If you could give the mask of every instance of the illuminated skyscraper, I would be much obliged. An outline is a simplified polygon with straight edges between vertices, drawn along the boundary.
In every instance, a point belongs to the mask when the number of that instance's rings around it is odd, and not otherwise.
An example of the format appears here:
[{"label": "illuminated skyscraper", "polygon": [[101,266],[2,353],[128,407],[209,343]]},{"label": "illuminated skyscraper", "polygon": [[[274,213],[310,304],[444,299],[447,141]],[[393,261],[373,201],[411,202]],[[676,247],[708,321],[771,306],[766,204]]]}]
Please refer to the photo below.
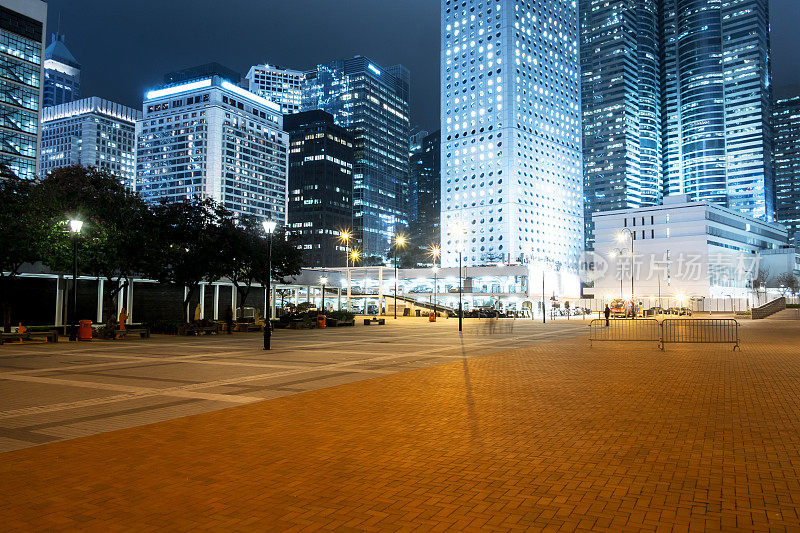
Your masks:
[{"label": "illuminated skyscraper", "polygon": [[276,103],[281,105],[283,114],[292,114],[300,111],[301,103],[301,85],[304,74],[300,71],[283,68],[266,64],[252,66],[246,77],[246,81],[243,85],[251,92]]},{"label": "illuminated skyscraper", "polygon": [[53,34],[51,43],[45,50],[45,57],[44,66],[45,72],[43,106],[48,107],[71,102],[81,98],[81,65],[66,47],[64,34]]},{"label": "illuminated skyscraper", "polygon": [[457,266],[461,249],[465,265],[478,265],[504,260],[529,262],[562,272],[576,272],[578,256],[583,249],[583,197],[582,193],[578,2],[542,0],[443,0],[441,4],[441,151],[442,165],[441,188],[441,237],[443,266]]},{"label": "illuminated skyscraper", "polygon": [[609,210],[657,205],[665,195],[687,194],[691,201],[709,200],[753,217],[769,221],[774,219],[774,180],[771,158],[771,99],[769,45],[768,0],[581,0],[584,171],[586,202],[587,247],[592,248],[591,214]]},{"label": "illuminated skyscraper", "polygon": [[798,248],[800,233],[800,86],[794,86],[778,95],[774,109],[773,121],[774,143],[774,160],[777,221],[787,226],[791,243]]},{"label": "illuminated skyscraper", "polygon": [[149,91],[145,97],[142,120],[137,122],[137,172],[136,189],[149,202],[180,200],[197,196],[213,199],[234,213],[278,221],[282,225],[286,224],[288,134],[282,130],[283,118],[278,105],[262,98],[217,75],[184,81]]},{"label": "illuminated skyscraper", "polygon": [[768,0],[663,0],[662,22],[664,183],[664,194],[687,194],[690,200],[709,200],[756,218],[771,221],[774,217],[774,179],[771,161],[771,86]]},{"label": "illuminated skyscraper", "polygon": [[47,4],[40,0],[0,0],[0,55],[3,60],[3,68],[0,72],[0,91],[3,95],[0,104],[0,162],[19,178],[32,179],[37,177],[39,169],[38,147],[40,139],[39,114],[42,102],[43,58]]},{"label": "illuminated skyscraper", "polygon": [[656,0],[581,0],[581,66],[582,84],[585,220],[587,249],[593,247],[592,213],[660,204],[662,190],[661,117],[658,6]]},{"label": "illuminated skyscraper", "polygon": [[407,69],[399,65],[383,68],[365,57],[357,56],[351,59],[334,61],[319,65],[304,76],[302,111],[321,109],[333,115],[336,124],[346,128],[354,137],[355,162],[353,180],[354,235],[365,256],[385,257],[394,234],[408,225],[404,194],[406,190],[408,177],[410,124],[409,115],[409,97],[410,75]]},{"label": "illuminated skyscraper", "polygon": [[56,168],[74,165],[92,166],[107,170],[120,177],[126,186],[133,188],[136,175],[136,121],[142,118],[142,112],[98,97],[93,97],[45,108],[42,113],[41,171],[43,175]]}]

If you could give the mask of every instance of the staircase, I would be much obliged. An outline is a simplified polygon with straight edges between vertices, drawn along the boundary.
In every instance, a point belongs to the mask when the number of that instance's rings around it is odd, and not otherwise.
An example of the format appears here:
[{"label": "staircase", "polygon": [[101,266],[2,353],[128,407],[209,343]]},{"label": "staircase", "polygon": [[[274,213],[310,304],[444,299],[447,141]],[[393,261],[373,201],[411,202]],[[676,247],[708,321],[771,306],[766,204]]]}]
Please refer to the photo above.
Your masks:
[{"label": "staircase", "polygon": [[786,309],[786,297],[782,297],[761,306],[752,309],[752,319],[763,319]]}]

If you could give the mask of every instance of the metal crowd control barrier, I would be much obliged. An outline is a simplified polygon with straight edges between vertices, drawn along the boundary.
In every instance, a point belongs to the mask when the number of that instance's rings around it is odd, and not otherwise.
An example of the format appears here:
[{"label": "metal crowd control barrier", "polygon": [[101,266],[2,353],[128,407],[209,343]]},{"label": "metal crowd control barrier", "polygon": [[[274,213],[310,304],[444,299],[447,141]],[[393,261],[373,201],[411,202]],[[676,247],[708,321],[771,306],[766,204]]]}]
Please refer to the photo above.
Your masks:
[{"label": "metal crowd control barrier", "polygon": [[609,319],[609,324],[607,327],[605,319],[593,319],[589,325],[590,329],[589,343],[597,341],[617,341],[660,342],[661,338],[661,330],[659,322],[654,319]]},{"label": "metal crowd control barrier", "polygon": [[734,319],[666,319],[661,323],[662,335],[660,347],[663,351],[666,343],[705,343],[734,344],[733,351],[740,347],[738,329],[738,322]]},{"label": "metal crowd control barrier", "polygon": [[593,342],[613,341],[657,342],[660,349],[664,351],[666,343],[707,343],[734,344],[734,350],[740,347],[738,331],[738,322],[733,319],[666,319],[661,322],[655,319],[611,319],[607,327],[605,319],[595,319],[590,322],[590,346]]}]

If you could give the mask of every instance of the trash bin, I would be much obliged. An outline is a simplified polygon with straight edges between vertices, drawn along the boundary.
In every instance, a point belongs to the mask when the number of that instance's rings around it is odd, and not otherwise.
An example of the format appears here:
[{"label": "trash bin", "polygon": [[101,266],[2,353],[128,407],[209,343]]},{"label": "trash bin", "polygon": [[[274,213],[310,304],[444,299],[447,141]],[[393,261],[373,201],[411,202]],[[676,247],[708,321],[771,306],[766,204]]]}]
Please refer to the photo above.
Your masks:
[{"label": "trash bin", "polygon": [[317,327],[321,329],[326,327],[326,316],[323,314],[319,314],[317,317]]},{"label": "trash bin", "polygon": [[429,322],[435,322],[436,320],[436,315],[435,313],[431,311],[428,316],[429,316]]},{"label": "trash bin", "polygon": [[93,336],[92,324],[92,320],[80,320],[78,334],[77,338],[81,341],[91,341]]}]

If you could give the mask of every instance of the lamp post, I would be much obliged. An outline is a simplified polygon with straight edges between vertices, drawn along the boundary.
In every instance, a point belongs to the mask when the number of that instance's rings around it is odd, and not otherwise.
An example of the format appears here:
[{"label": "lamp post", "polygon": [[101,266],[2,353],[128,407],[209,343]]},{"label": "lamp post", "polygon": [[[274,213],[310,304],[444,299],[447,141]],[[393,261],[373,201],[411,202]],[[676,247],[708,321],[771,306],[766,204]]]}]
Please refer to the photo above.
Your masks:
[{"label": "lamp post", "polygon": [[266,294],[267,308],[265,314],[265,322],[263,344],[264,342],[264,350],[271,350],[271,316],[272,312],[271,289],[271,272],[272,236],[277,226],[277,222],[272,220],[267,220],[262,223],[268,239],[268,267],[266,283]]},{"label": "lamp post", "polygon": [[636,319],[636,307],[634,295],[635,260],[634,249],[634,243],[635,237],[633,232],[630,228],[624,227],[617,237],[618,242],[623,242],[626,238],[626,233],[630,240],[631,264],[631,296],[632,314],[632,318]]},{"label": "lamp post", "polygon": [[398,265],[397,252],[398,248],[404,246],[406,240],[403,235],[395,235],[394,242],[394,310],[394,319],[398,318],[397,317],[397,306],[398,284]]},{"label": "lamp post", "polygon": [[439,247],[440,246],[432,245],[429,253],[433,260],[433,265],[432,269],[434,273],[434,302],[433,300],[434,308],[434,315],[438,314],[437,313],[438,287],[438,274],[439,268],[436,264],[437,259],[440,259],[441,251]]},{"label": "lamp post", "polygon": [[324,275],[320,277],[321,289],[321,308],[323,315],[325,312],[325,291],[326,285],[328,281],[328,277]]},{"label": "lamp post", "polygon": [[459,326],[459,332],[462,332],[463,314],[463,293],[462,278],[463,256],[463,252],[465,236],[467,232],[466,228],[460,222],[456,222],[452,227],[449,234],[455,234],[457,241],[459,253],[459,273],[458,271],[459,283],[458,289],[459,297],[459,306],[458,310]]},{"label": "lamp post", "polygon": [[69,341],[77,341],[77,282],[78,260],[78,235],[80,234],[83,224],[82,220],[73,219],[69,221],[69,229],[72,236],[73,244],[73,270],[72,293],[72,316],[70,317],[71,329]]}]

